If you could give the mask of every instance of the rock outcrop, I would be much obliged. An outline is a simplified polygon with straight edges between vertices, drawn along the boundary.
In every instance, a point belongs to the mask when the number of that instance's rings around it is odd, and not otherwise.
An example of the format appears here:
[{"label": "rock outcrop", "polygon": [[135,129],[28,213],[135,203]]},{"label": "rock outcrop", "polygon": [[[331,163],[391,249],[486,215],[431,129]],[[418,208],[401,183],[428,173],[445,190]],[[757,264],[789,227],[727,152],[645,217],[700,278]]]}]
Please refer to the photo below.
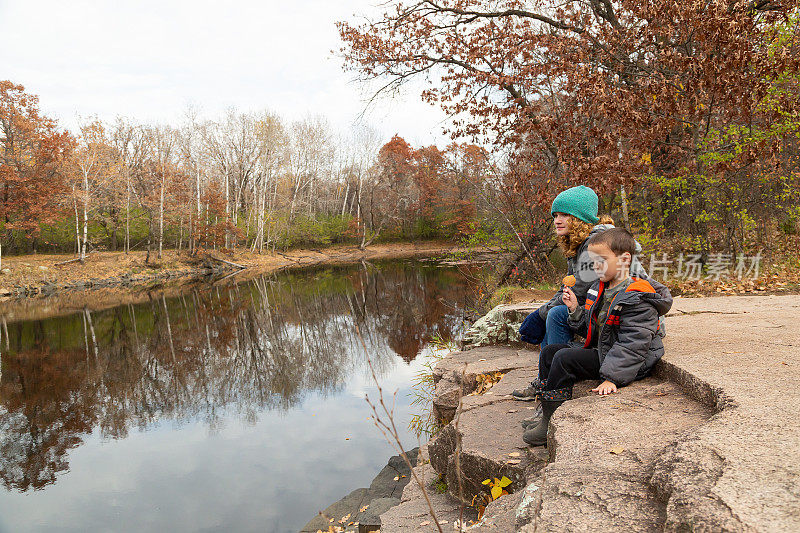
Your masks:
[{"label": "rock outcrop", "polygon": [[[520,421],[532,412],[533,404],[513,400],[508,394],[535,376],[537,352],[505,346],[487,346],[445,357],[436,369],[438,414],[453,417],[429,443],[417,468],[439,519],[452,525],[464,505],[488,491],[481,481],[505,475],[511,480],[511,492],[488,504],[482,519],[468,531],[591,531],[611,528],[628,531],[800,531],[800,427],[790,419],[800,408],[800,393],[795,385],[800,377],[800,336],[796,325],[800,317],[800,305],[790,296],[687,299],[677,298],[668,319],[671,331],[665,342],[667,354],[651,377],[635,383],[606,398],[588,394],[589,382],[577,385],[575,398],[558,409],[551,423],[547,448],[529,448],[522,443]],[[412,482],[404,489],[400,504],[384,514],[383,531],[436,531],[420,487]],[[476,394],[476,375],[502,371],[502,379],[484,394]],[[506,334],[501,326],[496,335],[487,329],[477,337],[488,340]],[[474,508],[466,507],[467,521],[476,518]],[[446,495],[437,492],[443,480],[446,484]]]}]

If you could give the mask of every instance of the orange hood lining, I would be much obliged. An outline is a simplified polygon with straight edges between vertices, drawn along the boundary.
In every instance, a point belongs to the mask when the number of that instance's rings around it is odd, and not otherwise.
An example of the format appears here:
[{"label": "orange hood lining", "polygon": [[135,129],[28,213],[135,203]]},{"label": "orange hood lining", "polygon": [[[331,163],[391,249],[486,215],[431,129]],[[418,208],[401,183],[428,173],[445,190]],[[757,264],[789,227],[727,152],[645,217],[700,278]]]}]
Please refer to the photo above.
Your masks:
[{"label": "orange hood lining", "polygon": [[655,293],[657,292],[648,281],[635,277],[631,279],[635,280],[627,287],[625,292],[638,292]]}]

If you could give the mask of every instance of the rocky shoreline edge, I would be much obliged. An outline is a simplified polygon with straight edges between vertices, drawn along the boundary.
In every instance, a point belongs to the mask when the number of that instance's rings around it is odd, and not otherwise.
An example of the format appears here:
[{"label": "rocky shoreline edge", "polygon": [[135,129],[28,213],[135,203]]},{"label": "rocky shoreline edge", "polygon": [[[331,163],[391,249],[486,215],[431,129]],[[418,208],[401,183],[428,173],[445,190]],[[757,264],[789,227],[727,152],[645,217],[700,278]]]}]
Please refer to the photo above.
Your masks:
[{"label": "rocky shoreline edge", "polygon": [[[372,481],[369,488],[358,488],[322,511],[301,529],[299,533],[315,533],[319,531],[328,531],[332,527],[367,533],[380,530],[380,515],[401,502],[400,497],[404,489],[411,479],[411,470],[399,454],[390,458],[387,464]],[[406,452],[406,456],[412,465],[417,463],[419,448],[415,448]]]},{"label": "rocky shoreline edge", "polygon": [[[796,384],[800,374],[800,334],[795,326],[800,317],[800,307],[791,296],[733,296],[706,298],[677,298],[667,318],[666,354],[652,376],[605,397],[588,394],[592,384],[586,382],[576,385],[575,398],[560,408],[551,422],[547,447],[529,448],[522,442],[520,422],[531,414],[536,405],[512,400],[510,391],[526,384],[536,372],[538,350],[518,343],[515,337],[518,324],[538,303],[498,306],[476,323],[464,338],[466,349],[443,358],[434,369],[435,392],[432,411],[446,425],[420,450],[415,471],[426,488],[442,531],[591,531],[609,528],[633,531],[800,531],[800,428],[786,420],[786,413],[796,413],[800,406]],[[438,531],[419,485],[412,481],[404,489],[399,503],[380,514],[381,532]],[[506,495],[492,501],[484,481],[504,477],[511,481]],[[486,376],[500,379],[486,389]],[[771,375],[770,387],[764,387],[764,375]],[[479,521],[474,507],[484,507]],[[789,348],[776,352],[775,345]]]},{"label": "rocky shoreline edge", "polygon": [[[246,256],[241,259],[211,253],[170,268],[154,268],[152,272],[143,271],[118,273],[107,277],[94,276],[86,279],[63,281],[44,279],[36,283],[20,283],[3,285],[3,276],[0,274],[0,303],[30,298],[50,297],[61,294],[91,291],[100,289],[145,290],[157,288],[170,284],[182,284],[230,278],[241,280],[272,272],[326,265],[344,265],[367,261],[420,258],[443,257],[451,253],[468,251],[457,246],[423,242],[369,247],[363,250],[356,248],[338,248],[314,250],[301,250],[259,262],[265,258],[258,256]],[[41,273],[46,278],[59,268],[55,266],[38,266],[18,261],[21,266]],[[496,251],[489,249],[471,250],[478,253],[477,259],[496,256]],[[7,272],[9,268],[4,268],[3,273]]]}]

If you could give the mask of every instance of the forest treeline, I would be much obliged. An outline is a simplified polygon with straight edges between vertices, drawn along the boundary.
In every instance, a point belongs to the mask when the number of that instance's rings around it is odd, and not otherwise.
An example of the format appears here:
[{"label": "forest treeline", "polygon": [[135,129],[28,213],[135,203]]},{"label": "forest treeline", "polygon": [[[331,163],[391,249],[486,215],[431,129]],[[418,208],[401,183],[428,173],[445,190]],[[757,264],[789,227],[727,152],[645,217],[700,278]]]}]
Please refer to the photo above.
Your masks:
[{"label": "forest treeline", "polygon": [[798,0],[737,0],[705,2],[619,1],[415,0],[387,3],[385,14],[358,24],[338,22],[345,68],[366,80],[382,80],[388,91],[423,77],[428,86],[421,97],[452,115],[452,138],[471,140],[443,147],[412,147],[398,135],[386,142],[365,128],[344,136],[332,131],[323,118],[290,123],[275,114],[230,112],[212,121],[190,116],[179,125],[144,125],[121,119],[111,123],[89,122],[74,136],[40,113],[36,97],[10,82],[0,84],[0,244],[14,252],[74,249],[82,255],[90,246],[120,249],[246,249],[256,252],[340,242],[366,245],[377,239],[457,238],[471,244],[496,244],[516,252],[503,277],[527,259],[544,266],[554,248],[549,205],[557,193],[574,184],[590,185],[601,197],[601,210],[634,231],[647,250],[696,252],[705,263],[713,253],[771,253],[796,246],[800,225],[800,10]]},{"label": "forest treeline", "polygon": [[363,247],[378,239],[451,238],[465,233],[476,214],[474,186],[492,169],[488,153],[477,146],[453,144],[441,150],[433,146],[414,148],[397,135],[382,146],[377,133],[366,127],[354,128],[348,135],[337,134],[321,116],[291,123],[272,113],[242,113],[231,110],[217,120],[199,120],[191,115],[179,126],[137,124],[122,117],[111,123],[87,121],[76,136],[59,129],[56,121],[41,114],[37,96],[8,81],[0,82],[0,242],[8,252],[76,251],[82,257],[92,249],[125,250],[146,248],[159,256],[164,247],[190,250],[247,248],[255,252],[351,241]]}]

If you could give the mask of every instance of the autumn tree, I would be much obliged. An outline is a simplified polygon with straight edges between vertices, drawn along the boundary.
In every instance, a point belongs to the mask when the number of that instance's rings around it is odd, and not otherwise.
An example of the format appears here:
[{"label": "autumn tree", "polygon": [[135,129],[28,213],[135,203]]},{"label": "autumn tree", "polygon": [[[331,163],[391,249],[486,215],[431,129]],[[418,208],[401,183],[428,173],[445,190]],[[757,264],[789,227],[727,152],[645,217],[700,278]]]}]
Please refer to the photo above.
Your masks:
[{"label": "autumn tree", "polygon": [[40,232],[41,224],[55,221],[60,214],[67,195],[63,165],[74,144],[72,137],[67,133],[58,130],[55,121],[41,114],[36,96],[26,93],[24,87],[7,81],[0,81],[0,246],[11,239],[14,232],[20,232],[26,241],[33,242]]},{"label": "autumn tree", "polygon": [[[88,248],[88,234],[90,217],[100,208],[93,204],[93,199],[98,197],[102,194],[105,198],[109,197],[109,191],[114,189],[113,183],[118,171],[118,154],[109,143],[106,134],[105,128],[101,122],[96,120],[82,126],[78,145],[70,161],[73,197],[73,203],[75,214],[76,237],[80,262],[84,263]],[[77,204],[81,205],[80,213]],[[109,208],[113,212],[114,206]]]},{"label": "autumn tree", "polygon": [[[392,3],[383,16],[362,24],[339,23],[347,67],[366,79],[383,79],[388,91],[414,79],[429,80],[423,98],[457,117],[452,134],[478,137],[526,160],[524,174],[519,166],[504,185],[513,191],[534,190],[541,205],[568,184],[588,183],[601,193],[615,193],[621,186],[649,184],[653,203],[665,198],[676,219],[689,219],[688,231],[698,235],[708,249],[710,211],[727,207],[745,182],[729,186],[735,176],[748,176],[756,163],[774,162],[788,133],[767,136],[769,125],[798,115],[798,92],[784,91],[780,98],[769,98],[784,79],[796,79],[800,64],[796,37],[798,0],[728,0],[675,2],[666,0],[581,0],[553,1],[421,0]],[[726,187],[723,197],[712,206],[708,202],[721,183]],[[774,181],[761,191],[777,187]]]}]

